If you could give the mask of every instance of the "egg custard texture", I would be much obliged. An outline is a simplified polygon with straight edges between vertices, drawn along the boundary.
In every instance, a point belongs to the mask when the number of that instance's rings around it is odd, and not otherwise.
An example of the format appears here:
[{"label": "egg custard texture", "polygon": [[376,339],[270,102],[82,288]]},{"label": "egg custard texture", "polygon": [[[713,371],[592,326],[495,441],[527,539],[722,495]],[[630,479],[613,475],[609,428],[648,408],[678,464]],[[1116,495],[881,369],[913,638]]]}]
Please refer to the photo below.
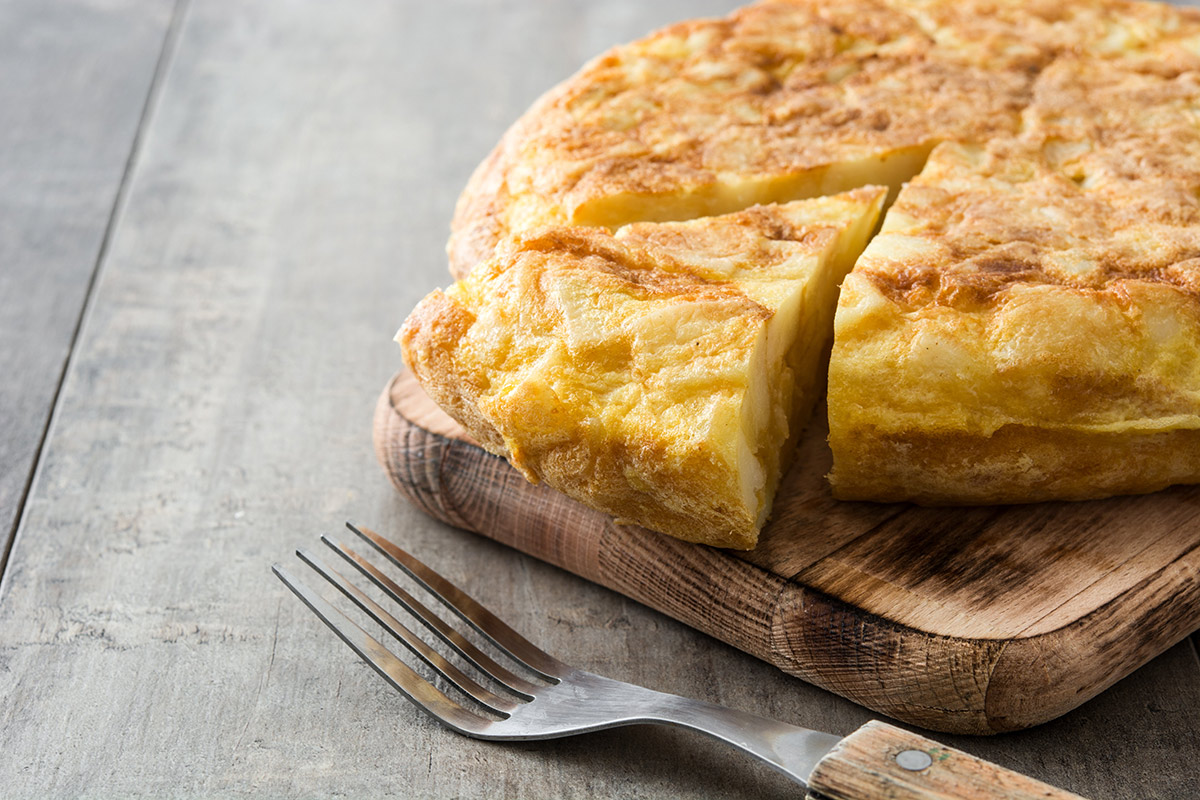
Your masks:
[{"label": "egg custard texture", "polygon": [[[406,358],[432,396],[482,442],[526,473],[622,519],[694,541],[752,547],[805,412],[827,378],[819,351],[837,328],[828,370],[833,492],[840,498],[947,504],[1073,499],[1147,491],[1200,476],[1200,10],[1122,0],[765,0],[722,19],[684,22],[605,53],[534,104],[475,172],[458,203],[448,249],[452,273],[466,281],[426,299],[401,330]],[[833,288],[871,232],[879,190],[850,191],[868,185],[887,187],[884,222],[837,294]],[[783,266],[813,257],[821,265],[802,279]],[[821,208],[841,209],[817,222],[805,216]],[[785,237],[779,231],[826,230]]]}]

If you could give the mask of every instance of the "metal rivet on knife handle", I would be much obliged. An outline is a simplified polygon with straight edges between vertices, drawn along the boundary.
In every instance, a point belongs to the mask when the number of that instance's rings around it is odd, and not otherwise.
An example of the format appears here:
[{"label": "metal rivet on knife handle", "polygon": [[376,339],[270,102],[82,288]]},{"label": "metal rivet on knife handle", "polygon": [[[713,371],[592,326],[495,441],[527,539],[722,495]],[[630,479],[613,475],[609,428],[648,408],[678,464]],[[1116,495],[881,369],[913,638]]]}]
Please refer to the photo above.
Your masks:
[{"label": "metal rivet on knife handle", "polygon": [[907,770],[914,771],[918,771],[926,769],[932,764],[932,758],[928,753],[917,750],[905,750],[896,755],[896,761],[899,766]]}]

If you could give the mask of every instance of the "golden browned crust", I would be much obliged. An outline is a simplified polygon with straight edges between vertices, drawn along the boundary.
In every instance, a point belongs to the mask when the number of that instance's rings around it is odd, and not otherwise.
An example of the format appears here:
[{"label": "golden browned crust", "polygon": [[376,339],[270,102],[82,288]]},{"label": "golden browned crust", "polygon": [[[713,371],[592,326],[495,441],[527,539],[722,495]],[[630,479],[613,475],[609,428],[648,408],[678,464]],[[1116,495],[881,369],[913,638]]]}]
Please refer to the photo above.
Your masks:
[{"label": "golden browned crust", "polygon": [[[1040,72],[1057,58],[1085,53],[1090,62],[1119,59],[1140,68],[1173,71],[1194,68],[1200,54],[1193,41],[1198,13],[1147,3],[1118,2],[877,0],[830,4],[817,0],[787,0],[754,4],[723,19],[686,21],[605,53],[538,101],[513,127],[471,179],[457,206],[449,248],[451,273],[462,276],[506,235],[544,224],[620,225],[639,220],[680,219],[735,210],[755,202],[774,202],[839,191],[870,182],[897,185],[919,169],[922,156],[938,141],[982,141],[1016,132]],[[838,166],[908,155],[902,170],[873,178]]]},{"label": "golden browned crust", "polygon": [[[465,305],[453,302],[440,291],[434,290],[409,315],[397,336],[407,363],[432,399],[487,449],[492,452],[503,452],[503,438],[480,411],[478,401],[487,384],[483,376],[459,362],[457,344],[466,336],[477,319]],[[438,376],[457,376],[452,382]]]},{"label": "golden browned crust", "polygon": [[[827,193],[870,182],[860,176],[822,187],[828,165],[911,152],[923,155],[938,138],[982,138],[1014,130],[1032,79],[1026,70],[999,71],[961,59],[934,59],[933,42],[907,14],[880,2],[814,3],[765,3],[745,8],[726,19],[684,22],[602,55],[538,102],[513,128],[474,175],[459,202],[450,243],[451,271],[461,277],[507,233],[552,223],[620,225],[644,219],[658,220],[727,212],[749,204]],[[726,202],[712,194],[721,183],[757,184]],[[801,178],[810,172],[812,184],[798,190],[770,185],[779,177]],[[888,184],[900,182],[920,165],[919,159]]]}]

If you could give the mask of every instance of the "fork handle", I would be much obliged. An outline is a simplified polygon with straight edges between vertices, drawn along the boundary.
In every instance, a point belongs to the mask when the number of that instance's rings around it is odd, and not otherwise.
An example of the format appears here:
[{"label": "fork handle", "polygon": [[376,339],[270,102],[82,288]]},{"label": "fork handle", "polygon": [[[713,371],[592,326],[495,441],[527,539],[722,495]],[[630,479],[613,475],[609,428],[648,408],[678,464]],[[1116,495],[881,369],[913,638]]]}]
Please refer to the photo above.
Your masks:
[{"label": "fork handle", "polygon": [[[880,721],[870,721],[845,738],[797,727],[775,720],[702,701],[636,688],[652,713],[642,719],[687,727],[712,735],[756,757],[806,787],[811,800],[862,800],[869,798],[907,800],[1083,800],[1079,796]],[[621,689],[627,693],[632,687],[626,684]]]},{"label": "fork handle", "polygon": [[994,800],[1082,800],[1079,796],[880,721],[871,721],[845,738],[817,764],[808,779],[808,797],[821,800],[861,800],[865,798],[891,798],[895,800]]}]

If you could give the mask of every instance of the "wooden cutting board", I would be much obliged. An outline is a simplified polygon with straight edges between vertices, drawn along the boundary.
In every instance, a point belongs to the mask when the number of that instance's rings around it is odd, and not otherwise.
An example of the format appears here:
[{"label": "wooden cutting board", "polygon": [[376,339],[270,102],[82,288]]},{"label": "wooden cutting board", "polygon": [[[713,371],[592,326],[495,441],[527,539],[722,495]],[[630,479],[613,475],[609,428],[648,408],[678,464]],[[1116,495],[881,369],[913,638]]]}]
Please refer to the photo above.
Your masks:
[{"label": "wooden cutting board", "polygon": [[395,486],[427,513],[447,523],[480,533],[638,600],[809,681],[886,715],[937,731],[991,733],[1033,726],[1073,709],[1200,627],[1200,487],[1177,487],[1157,494],[1087,502],[945,509],[835,501],[824,478],[831,461],[824,429],[815,422],[806,433],[795,465],[781,487],[774,512],[754,552],[734,552],[686,543],[631,526],[623,526],[545,486],[530,485],[509,463],[482,450],[426,396],[407,371],[392,379],[377,405],[373,432],[377,455]]}]

